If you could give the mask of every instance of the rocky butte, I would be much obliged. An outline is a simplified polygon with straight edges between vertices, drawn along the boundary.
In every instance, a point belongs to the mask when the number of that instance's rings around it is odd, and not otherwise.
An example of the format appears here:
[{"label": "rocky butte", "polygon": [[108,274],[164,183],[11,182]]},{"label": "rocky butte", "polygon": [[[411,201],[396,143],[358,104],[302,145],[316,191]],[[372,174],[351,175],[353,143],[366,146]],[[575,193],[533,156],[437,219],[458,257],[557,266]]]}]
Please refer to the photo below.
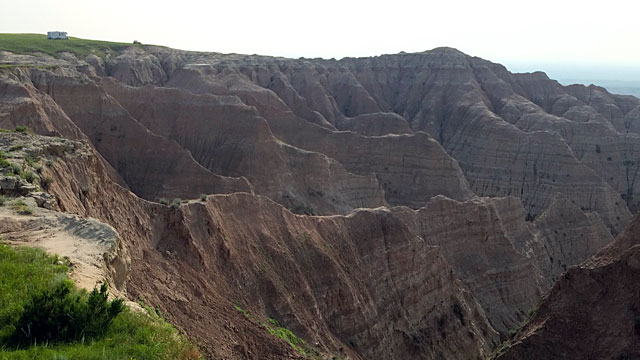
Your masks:
[{"label": "rocky butte", "polygon": [[[0,46],[0,128],[28,127],[32,133],[0,133],[0,146],[20,159],[42,157],[51,160],[39,176],[51,179],[43,193],[8,174],[0,179],[1,194],[31,198],[42,209],[31,216],[54,230],[69,222],[80,228],[103,229],[109,237],[102,267],[108,280],[121,296],[155,305],[211,359],[587,359],[632,359],[639,354],[640,297],[638,291],[637,220],[630,221],[640,206],[640,98],[612,94],[598,86],[562,85],[541,73],[513,74],[503,66],[444,47],[418,53],[338,60],[302,59],[182,51],[156,46],[137,45],[83,52],[20,52]],[[36,223],[8,215],[0,233],[27,236]],[[303,345],[292,346],[266,330],[267,321],[289,329]],[[100,242],[100,235],[82,238]]]}]

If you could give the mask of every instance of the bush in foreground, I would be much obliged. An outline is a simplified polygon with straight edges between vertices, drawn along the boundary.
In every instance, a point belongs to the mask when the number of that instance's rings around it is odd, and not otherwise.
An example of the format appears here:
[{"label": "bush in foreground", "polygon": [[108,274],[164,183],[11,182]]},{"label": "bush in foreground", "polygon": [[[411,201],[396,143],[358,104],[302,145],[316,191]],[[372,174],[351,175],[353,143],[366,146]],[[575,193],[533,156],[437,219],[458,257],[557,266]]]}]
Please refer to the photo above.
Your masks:
[{"label": "bush in foreground", "polygon": [[103,284],[99,290],[95,288],[88,296],[85,291],[78,291],[70,280],[65,280],[52,287],[43,289],[25,304],[23,312],[14,326],[15,330],[10,340],[10,344],[17,346],[27,346],[36,344],[49,343],[70,342],[95,339],[104,335],[117,315],[121,313],[124,307],[123,299],[108,300],[107,284]]},{"label": "bush in foreground", "polygon": [[[56,256],[50,256],[38,249],[6,246],[0,243],[0,359],[30,360],[71,359],[104,360],[133,359],[167,359],[191,360],[202,359],[199,350],[153,312],[145,313],[133,312],[119,300],[107,301],[106,285],[89,293],[78,289],[66,276],[67,266]],[[76,317],[72,320],[53,320],[62,315]],[[37,322],[38,330],[33,327]]]}]

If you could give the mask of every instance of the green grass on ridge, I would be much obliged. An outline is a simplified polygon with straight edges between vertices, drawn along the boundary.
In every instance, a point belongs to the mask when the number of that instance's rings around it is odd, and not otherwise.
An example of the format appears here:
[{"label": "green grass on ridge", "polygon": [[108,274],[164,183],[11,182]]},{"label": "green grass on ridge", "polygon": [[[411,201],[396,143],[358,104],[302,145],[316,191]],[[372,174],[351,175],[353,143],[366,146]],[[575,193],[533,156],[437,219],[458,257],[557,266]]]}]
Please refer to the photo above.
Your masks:
[{"label": "green grass on ridge", "polygon": [[133,46],[142,46],[129,43],[122,43],[83,39],[72,37],[66,40],[51,40],[47,39],[47,35],[35,34],[16,34],[0,33],[0,50],[3,50],[18,54],[24,54],[41,52],[58,58],[58,52],[70,52],[80,57],[84,57],[90,54],[94,54],[100,57],[104,57],[106,53],[112,52],[116,52],[126,47]]}]

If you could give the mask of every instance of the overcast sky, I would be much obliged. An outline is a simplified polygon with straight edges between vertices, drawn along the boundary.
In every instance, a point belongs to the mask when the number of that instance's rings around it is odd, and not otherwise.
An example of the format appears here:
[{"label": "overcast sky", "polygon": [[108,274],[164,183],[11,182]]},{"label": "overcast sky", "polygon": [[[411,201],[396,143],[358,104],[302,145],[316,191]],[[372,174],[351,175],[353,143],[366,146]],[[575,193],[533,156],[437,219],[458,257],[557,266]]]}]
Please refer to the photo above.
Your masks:
[{"label": "overcast sky", "polygon": [[638,19],[640,7],[634,0],[571,1],[559,0],[431,1],[407,0],[375,1],[324,0],[320,1],[254,0],[198,1],[193,0],[153,1],[118,0],[102,1],[80,0],[49,1],[39,0],[0,0],[0,32],[44,33],[53,30],[67,31],[71,36],[94,39],[129,42],[134,40],[182,49],[298,57],[321,57],[370,56],[388,53],[423,51],[441,46],[455,47],[466,53],[504,64],[512,70],[525,71],[538,69],[563,68],[569,71],[580,68],[592,73],[599,68],[636,69],[640,68],[640,23]]}]

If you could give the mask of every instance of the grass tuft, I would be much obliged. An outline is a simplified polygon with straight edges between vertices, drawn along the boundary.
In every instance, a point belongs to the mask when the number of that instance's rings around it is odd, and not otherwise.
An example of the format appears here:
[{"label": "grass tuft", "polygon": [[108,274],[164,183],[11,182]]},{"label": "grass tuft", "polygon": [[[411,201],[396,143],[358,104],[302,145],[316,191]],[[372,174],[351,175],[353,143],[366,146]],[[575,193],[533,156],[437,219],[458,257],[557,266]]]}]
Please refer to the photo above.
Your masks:
[{"label": "grass tuft", "polygon": [[0,168],[7,168],[11,166],[11,164],[6,158],[4,152],[0,150]]},{"label": "grass tuft", "polygon": [[251,321],[266,329],[270,334],[281,339],[289,344],[294,350],[308,358],[314,359],[319,358],[319,353],[300,338],[296,336],[293,332],[286,328],[281,326],[277,320],[273,318],[268,318],[267,324],[261,321],[237,304],[233,304],[235,309]]},{"label": "grass tuft", "polygon": [[17,200],[12,204],[12,208],[19,214],[24,215],[32,215],[34,211],[33,209],[21,200]]},{"label": "grass tuft", "polygon": [[35,174],[31,171],[26,171],[20,174],[20,176],[28,182],[33,184],[36,178]]},{"label": "grass tuft", "polygon": [[11,163],[11,170],[14,174],[19,175],[22,173],[22,167],[18,164],[13,163],[12,165]]},{"label": "grass tuft", "polygon": [[283,340],[289,344],[293,349],[300,353],[304,355],[309,355],[309,349],[305,341],[296,336],[293,332],[286,328],[281,326],[274,318],[268,318],[269,323],[264,325],[268,332],[273,335]]},{"label": "grass tuft", "polygon": [[180,198],[174,198],[170,205],[171,208],[175,209],[179,208],[182,201]]},{"label": "grass tuft", "polygon": [[44,190],[48,190],[53,182],[54,181],[52,177],[47,176],[40,178],[40,185]]}]

